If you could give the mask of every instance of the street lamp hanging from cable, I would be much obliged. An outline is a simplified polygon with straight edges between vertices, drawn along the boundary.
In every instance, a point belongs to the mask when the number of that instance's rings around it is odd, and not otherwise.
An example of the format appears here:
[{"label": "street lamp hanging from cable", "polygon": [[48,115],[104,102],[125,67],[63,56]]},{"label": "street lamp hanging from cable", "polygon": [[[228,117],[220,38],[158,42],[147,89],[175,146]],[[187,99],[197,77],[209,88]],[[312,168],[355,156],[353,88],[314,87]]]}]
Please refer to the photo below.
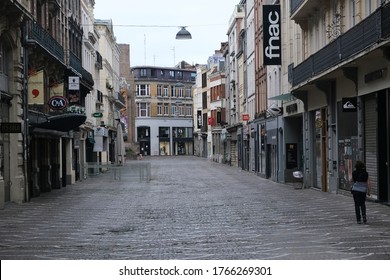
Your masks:
[{"label": "street lamp hanging from cable", "polygon": [[180,31],[176,34],[176,39],[182,40],[183,39],[192,39],[191,33],[187,31],[185,26],[182,26]]}]

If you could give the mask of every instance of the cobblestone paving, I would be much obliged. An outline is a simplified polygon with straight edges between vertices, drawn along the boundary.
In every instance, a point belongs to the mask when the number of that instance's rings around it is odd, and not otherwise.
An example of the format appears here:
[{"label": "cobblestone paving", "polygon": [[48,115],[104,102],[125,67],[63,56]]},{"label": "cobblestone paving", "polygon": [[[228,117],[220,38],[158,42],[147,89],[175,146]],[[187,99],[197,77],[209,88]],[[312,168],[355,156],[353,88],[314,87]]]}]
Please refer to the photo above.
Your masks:
[{"label": "cobblestone paving", "polygon": [[299,259],[390,259],[390,207],[372,202],[367,202],[368,224],[359,226],[355,221],[352,197],[344,195],[324,193],[311,189],[300,189],[266,180],[248,172],[195,157],[150,158],[152,169],[152,177],[150,183],[140,182],[123,171],[120,182],[107,174],[102,174],[70,186],[44,194],[23,205],[7,204],[5,209],[0,211],[0,255],[1,259],[171,259],[276,259],[280,260]]}]

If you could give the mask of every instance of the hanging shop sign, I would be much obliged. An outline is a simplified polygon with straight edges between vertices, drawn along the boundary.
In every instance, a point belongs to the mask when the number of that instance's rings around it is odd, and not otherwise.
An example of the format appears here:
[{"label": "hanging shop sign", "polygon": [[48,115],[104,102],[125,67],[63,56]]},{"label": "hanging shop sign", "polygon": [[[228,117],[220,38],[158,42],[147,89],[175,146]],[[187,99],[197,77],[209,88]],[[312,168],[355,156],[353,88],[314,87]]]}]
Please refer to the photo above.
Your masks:
[{"label": "hanging shop sign", "polygon": [[357,98],[355,97],[351,97],[353,98],[342,98],[342,104],[343,112],[357,112]]},{"label": "hanging shop sign", "polygon": [[17,122],[4,122],[0,124],[0,132],[3,133],[21,133],[21,123]]},{"label": "hanging shop sign", "polygon": [[66,108],[68,103],[66,98],[62,96],[52,96],[48,101],[48,105],[50,109],[55,110],[62,110]]},{"label": "hanging shop sign", "polygon": [[280,11],[280,5],[263,5],[263,15],[264,37],[263,44],[264,54],[263,52],[264,58],[264,65],[281,65],[281,29],[280,22],[281,24]]},{"label": "hanging shop sign", "polygon": [[68,90],[76,90],[76,91],[80,90],[80,78],[77,76],[69,76],[68,79]]},{"label": "hanging shop sign", "polygon": [[28,100],[29,104],[44,104],[44,73],[42,69],[41,71],[30,73],[28,79]]},{"label": "hanging shop sign", "polygon": [[103,117],[103,113],[99,112],[96,112],[92,114],[93,117],[98,118],[102,118]]}]

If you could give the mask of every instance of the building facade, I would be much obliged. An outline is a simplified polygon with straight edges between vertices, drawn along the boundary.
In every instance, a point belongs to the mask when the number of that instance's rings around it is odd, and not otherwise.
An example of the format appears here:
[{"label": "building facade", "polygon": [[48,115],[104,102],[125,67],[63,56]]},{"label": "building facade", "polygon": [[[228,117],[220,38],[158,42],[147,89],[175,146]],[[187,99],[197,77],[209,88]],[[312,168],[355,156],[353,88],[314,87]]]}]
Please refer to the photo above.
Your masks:
[{"label": "building facade", "polygon": [[[25,23],[33,18],[30,1],[3,1],[0,10],[0,120],[1,124],[0,143],[0,208],[3,208],[6,202],[13,202],[20,203],[29,200],[29,189],[27,181],[27,159],[28,155],[27,146],[27,138],[28,130],[24,121],[24,114],[27,108],[25,97],[27,93],[25,89],[27,70],[25,66],[25,60],[27,56],[27,48],[26,43],[22,40],[24,33]],[[13,123],[18,123],[16,129],[11,130],[15,133],[6,133],[6,122],[9,126]]]},{"label": "building facade", "polygon": [[388,1],[334,1],[323,1],[320,6],[316,1],[290,1],[290,19],[299,25],[302,31],[302,40],[298,46],[302,51],[302,57],[298,58],[290,64],[290,80],[293,94],[304,102],[305,110],[303,117],[303,140],[305,144],[303,149],[305,184],[326,191],[335,192],[349,189],[352,170],[357,159],[367,163],[367,167],[372,183],[372,196],[380,201],[389,202],[390,198],[389,181],[390,175],[389,164],[389,80],[387,76],[389,67],[388,50],[390,39],[390,6]]},{"label": "building facade", "polygon": [[[196,72],[195,69],[187,69],[183,67],[154,67],[140,66],[131,68],[133,73],[136,86],[135,101],[136,107],[135,132],[137,141],[139,144],[139,152],[144,156],[193,155],[194,151],[193,130],[193,104],[192,95],[193,91],[192,87],[195,83]],[[180,66],[185,63],[179,63]]]},{"label": "building facade", "polygon": [[[104,60],[98,51],[101,34],[97,32],[93,16],[94,0],[70,1],[65,0],[57,1],[12,1],[4,0],[1,5],[0,36],[0,95],[1,99],[0,170],[0,205],[1,209],[8,202],[20,203],[29,201],[34,196],[83,180],[87,177],[86,162],[95,161],[93,157],[96,142],[94,132],[101,124],[93,113],[106,106],[98,84]],[[107,122],[116,133],[117,127],[114,121],[114,112],[123,106],[114,93],[106,110],[108,116],[113,115]],[[105,52],[105,58],[115,57],[114,69],[119,69],[119,52],[113,47]],[[115,81],[119,81],[118,71],[111,71]],[[118,89],[120,83],[114,83]]]},{"label": "building facade", "polygon": [[226,128],[226,145],[230,156],[228,161],[232,166],[241,167],[242,165],[243,148],[242,137],[243,126],[242,115],[245,103],[243,99],[244,87],[244,72],[243,62],[244,58],[243,51],[244,53],[245,23],[245,5],[239,4],[235,6],[232,16],[229,21],[228,34],[228,50],[226,53],[226,74],[227,84],[226,88],[227,92],[227,119],[228,125]]},{"label": "building facade", "polygon": [[194,87],[194,123],[195,127],[194,132],[194,155],[204,157],[220,163],[226,162],[227,158],[226,147],[224,139],[226,132],[223,128],[227,123],[226,118],[226,85],[225,62],[225,58],[222,51],[227,47],[227,43],[221,43],[221,49],[217,51],[209,57],[207,65],[198,65],[197,70],[197,81]]}]

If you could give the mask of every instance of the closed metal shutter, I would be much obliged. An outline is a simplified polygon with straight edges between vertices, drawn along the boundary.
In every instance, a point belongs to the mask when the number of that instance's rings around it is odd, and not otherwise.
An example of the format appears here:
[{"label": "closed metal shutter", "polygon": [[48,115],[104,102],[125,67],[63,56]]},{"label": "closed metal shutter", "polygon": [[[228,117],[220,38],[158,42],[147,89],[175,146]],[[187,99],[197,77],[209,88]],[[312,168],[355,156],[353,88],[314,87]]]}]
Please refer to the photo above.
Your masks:
[{"label": "closed metal shutter", "polygon": [[372,188],[372,193],[377,193],[377,175],[378,173],[377,168],[378,164],[377,159],[377,110],[376,112],[377,105],[376,94],[367,95],[364,99],[365,107],[365,156],[367,171],[370,176]]}]

